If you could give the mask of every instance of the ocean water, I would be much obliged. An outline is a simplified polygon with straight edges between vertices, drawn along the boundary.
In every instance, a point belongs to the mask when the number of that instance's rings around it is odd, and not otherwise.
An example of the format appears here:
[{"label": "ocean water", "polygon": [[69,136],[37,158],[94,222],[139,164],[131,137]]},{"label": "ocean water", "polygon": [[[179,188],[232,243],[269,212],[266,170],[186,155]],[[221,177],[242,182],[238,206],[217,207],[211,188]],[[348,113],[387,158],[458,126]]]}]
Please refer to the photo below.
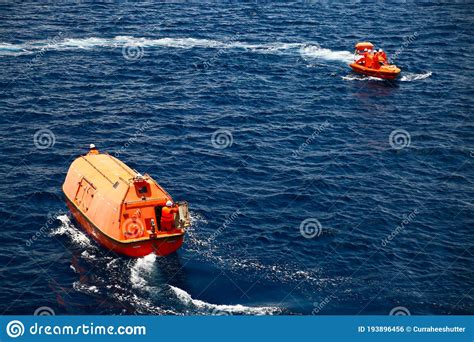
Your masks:
[{"label": "ocean water", "polygon": [[[430,314],[474,314],[473,122],[472,117],[473,6],[467,2],[436,4],[406,1],[393,5],[381,2],[342,4],[324,1],[295,4],[250,3],[244,4],[58,4],[0,4],[0,112],[1,150],[0,217],[2,223],[0,257],[0,313],[5,314],[32,314],[37,308],[48,307],[57,314],[305,314]],[[85,151],[91,142],[141,172],[150,174],[177,200],[188,200],[193,220],[183,247],[174,256],[131,259],[113,255],[88,238],[68,216],[61,189],[70,162]],[[403,70],[399,80],[391,83],[354,75],[349,68],[354,42],[368,40],[383,48]]]}]

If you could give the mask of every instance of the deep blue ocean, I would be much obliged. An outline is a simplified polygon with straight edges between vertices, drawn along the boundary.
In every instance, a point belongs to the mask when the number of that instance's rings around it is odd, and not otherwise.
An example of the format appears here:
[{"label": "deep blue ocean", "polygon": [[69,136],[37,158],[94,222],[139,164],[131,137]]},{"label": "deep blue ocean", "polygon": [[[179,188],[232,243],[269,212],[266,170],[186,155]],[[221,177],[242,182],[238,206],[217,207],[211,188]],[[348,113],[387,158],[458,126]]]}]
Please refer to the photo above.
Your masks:
[{"label": "deep blue ocean", "polygon": [[[0,3],[0,130],[1,134],[0,195],[0,314],[32,314],[38,307],[48,306],[57,314],[337,314],[386,315],[394,309],[413,314],[474,314],[474,196],[473,39],[474,6],[468,2],[437,4],[409,1],[338,4],[330,1],[285,4],[250,2],[245,4],[189,3],[50,4]],[[61,188],[71,160],[86,152],[91,142],[141,172],[151,174],[176,200],[188,200],[193,221],[182,248],[173,256],[132,259],[113,255],[88,238],[68,216]],[[355,42],[366,40],[382,48],[403,71],[398,81],[390,82],[356,76],[348,67]]]}]

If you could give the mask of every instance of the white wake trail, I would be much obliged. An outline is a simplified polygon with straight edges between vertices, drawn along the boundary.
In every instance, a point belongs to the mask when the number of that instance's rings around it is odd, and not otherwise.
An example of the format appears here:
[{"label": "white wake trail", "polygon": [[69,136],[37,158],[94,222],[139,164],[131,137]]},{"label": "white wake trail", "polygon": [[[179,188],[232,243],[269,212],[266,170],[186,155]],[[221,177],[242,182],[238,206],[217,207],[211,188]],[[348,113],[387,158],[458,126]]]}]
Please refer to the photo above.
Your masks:
[{"label": "white wake trail", "polygon": [[149,290],[151,289],[145,277],[149,277],[152,272],[156,266],[155,264],[157,257],[155,254],[151,254],[144,257],[136,259],[134,264],[130,270],[130,280],[134,288]]},{"label": "white wake trail", "polygon": [[238,304],[234,305],[220,305],[208,303],[197,299],[193,299],[190,294],[183,290],[177,287],[169,285],[170,287],[176,295],[179,300],[184,304],[193,306],[198,309],[207,310],[216,315],[230,315],[234,314],[253,315],[270,315],[280,313],[282,309],[275,307],[251,307]]},{"label": "white wake trail", "polygon": [[51,235],[55,236],[58,235],[65,235],[69,237],[73,243],[77,244],[81,247],[95,248],[90,238],[86,234],[74,226],[71,221],[68,215],[60,215],[56,217],[60,222],[61,220],[61,225],[57,228],[51,231]]},{"label": "white wake trail", "polygon": [[352,62],[353,58],[353,54],[348,51],[335,51],[327,48],[323,48],[318,45],[307,45],[300,48],[300,53],[302,57],[306,60],[311,59],[322,59],[330,61],[338,61],[346,63]]},{"label": "white wake trail", "polygon": [[[432,72],[420,73],[419,74],[415,73],[406,73],[404,74],[402,70],[402,75],[399,80],[401,82],[409,82],[423,80],[429,78],[432,74]],[[384,81],[383,79],[374,77],[361,75],[357,74],[350,74],[342,77],[343,80],[350,81]]]},{"label": "white wake trail", "polygon": [[128,36],[117,36],[112,38],[91,37],[85,38],[71,38],[31,41],[20,44],[0,43],[0,56],[8,56],[24,54],[35,54],[44,51],[90,50],[100,48],[121,48],[125,46],[139,46],[145,48],[166,48],[189,49],[196,48],[245,50],[256,53],[281,54],[291,52],[299,53],[305,58],[317,58],[329,60],[334,60],[347,61],[352,55],[346,51],[335,51],[325,48],[320,48],[317,43],[303,43],[281,42],[261,43],[263,44],[242,42],[232,38],[225,40],[202,39],[189,37],[182,37],[174,38],[170,37],[156,38],[152,38]]},{"label": "white wake trail", "polygon": [[428,78],[432,75],[432,71],[424,73],[419,74],[413,73],[408,73],[402,76],[400,80],[401,81],[405,82],[409,82],[413,81],[422,80]]}]

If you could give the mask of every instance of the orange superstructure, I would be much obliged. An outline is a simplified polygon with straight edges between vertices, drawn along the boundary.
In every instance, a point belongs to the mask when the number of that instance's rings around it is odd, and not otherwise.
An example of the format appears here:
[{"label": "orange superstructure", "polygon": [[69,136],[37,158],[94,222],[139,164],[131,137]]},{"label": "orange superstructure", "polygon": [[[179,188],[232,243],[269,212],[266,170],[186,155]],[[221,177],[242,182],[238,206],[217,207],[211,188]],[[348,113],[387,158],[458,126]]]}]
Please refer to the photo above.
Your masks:
[{"label": "orange superstructure", "polygon": [[[154,180],[148,174],[142,175],[116,158],[106,153],[99,153],[95,146],[91,145],[91,150],[87,155],[81,156],[74,160],[69,169],[63,187],[67,204],[77,222],[96,240],[105,247],[118,253],[133,257],[139,257],[154,253],[161,255],[166,255],[175,251],[182,245],[186,227],[190,224],[186,201],[174,204],[170,195]],[[164,207],[167,216],[172,215],[173,222],[164,224],[160,217]]]}]

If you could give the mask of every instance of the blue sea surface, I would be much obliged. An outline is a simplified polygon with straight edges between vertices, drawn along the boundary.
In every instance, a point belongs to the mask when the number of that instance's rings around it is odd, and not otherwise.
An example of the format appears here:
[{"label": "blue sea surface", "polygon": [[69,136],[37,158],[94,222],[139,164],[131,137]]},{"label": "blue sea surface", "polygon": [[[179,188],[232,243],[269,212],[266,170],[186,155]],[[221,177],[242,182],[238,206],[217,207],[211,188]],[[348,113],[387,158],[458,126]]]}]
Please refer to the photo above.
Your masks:
[{"label": "blue sea surface", "polygon": [[[474,6],[468,2],[355,2],[348,4],[319,1],[287,4],[262,2],[241,4],[195,3],[42,4],[0,3],[0,130],[1,134],[0,195],[0,314],[32,314],[37,308],[48,307],[57,314],[363,314],[474,314],[474,196],[473,41]],[[156,179],[177,200],[188,200],[193,221],[182,248],[171,256],[130,259],[112,254],[95,243],[69,218],[61,188],[70,163],[92,144]],[[398,81],[390,82],[354,75],[349,67],[355,42],[368,40],[382,48],[403,71]]]}]

